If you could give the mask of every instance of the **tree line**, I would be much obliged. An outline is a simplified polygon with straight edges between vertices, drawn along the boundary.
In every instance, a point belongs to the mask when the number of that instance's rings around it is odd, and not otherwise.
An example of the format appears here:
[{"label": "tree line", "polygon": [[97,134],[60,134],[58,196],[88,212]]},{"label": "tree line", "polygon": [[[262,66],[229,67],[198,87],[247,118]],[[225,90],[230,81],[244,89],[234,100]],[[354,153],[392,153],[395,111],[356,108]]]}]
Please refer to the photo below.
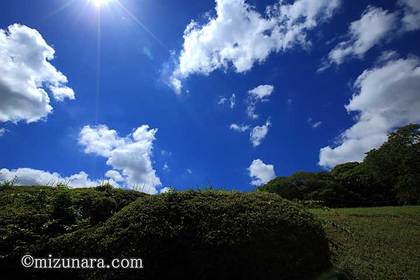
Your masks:
[{"label": "tree line", "polygon": [[330,171],[314,173],[308,172],[299,172],[287,177],[278,177],[264,185],[260,186],[256,190],[276,193],[283,197],[291,200],[308,201],[317,201],[325,206],[334,207],[401,205],[420,204],[420,124],[411,124],[400,128],[394,132],[389,134],[388,139],[380,148],[369,151],[362,162],[350,162],[338,165]]}]

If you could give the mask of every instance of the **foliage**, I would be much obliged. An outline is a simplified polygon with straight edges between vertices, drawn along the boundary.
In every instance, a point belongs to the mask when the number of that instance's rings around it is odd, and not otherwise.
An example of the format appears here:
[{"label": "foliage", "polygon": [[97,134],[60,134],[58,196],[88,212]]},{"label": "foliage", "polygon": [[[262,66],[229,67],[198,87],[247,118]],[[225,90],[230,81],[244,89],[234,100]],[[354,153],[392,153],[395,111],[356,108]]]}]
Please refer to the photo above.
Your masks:
[{"label": "foliage", "polygon": [[29,252],[35,252],[44,246],[49,239],[78,230],[91,227],[99,222],[104,221],[114,213],[139,197],[146,196],[141,193],[116,189],[109,189],[105,192],[100,189],[70,189],[61,186],[55,187],[43,187],[39,186],[27,187],[8,186],[0,188],[0,267],[15,267],[20,264],[20,257]]},{"label": "foliage", "polygon": [[420,204],[420,125],[413,124],[401,128],[389,135],[388,140],[379,148],[369,152],[362,163],[351,162],[338,165],[329,172],[311,173],[299,172],[287,177],[279,177],[258,188],[259,191],[273,192],[292,200],[322,200],[326,206],[335,207],[370,206],[408,204]]},{"label": "foliage", "polygon": [[395,132],[390,134],[388,141],[379,148],[373,150],[368,153],[363,163],[365,167],[374,179],[376,183],[386,192],[396,199],[396,201],[402,204],[416,204],[420,203],[420,125],[413,124],[400,128]]},{"label": "foliage", "polygon": [[329,173],[324,172],[318,173],[300,172],[288,177],[279,177],[258,188],[259,191],[265,191],[277,193],[281,196],[290,200],[303,201],[322,201],[322,204],[332,207],[352,206],[352,205],[360,203],[361,198],[344,187]]},{"label": "foliage", "polygon": [[[31,270],[26,271],[34,279],[126,279],[243,279],[311,279],[330,268],[328,241],[320,223],[315,217],[301,207],[274,194],[264,193],[243,193],[208,190],[203,191],[172,192],[151,196],[145,195],[120,209],[121,195],[117,190],[89,189],[80,190],[31,187],[15,187],[0,192],[0,234],[2,238],[0,245],[2,258],[0,265],[19,266],[19,258],[26,253],[36,256],[46,256],[50,253],[56,257],[102,257],[108,259],[141,257],[144,263],[144,270],[104,270],[62,271],[42,271],[36,274]],[[96,209],[96,204],[101,205],[98,212],[111,217],[103,221],[93,219],[89,209]],[[67,221],[51,231],[50,225],[57,220]],[[56,208],[55,203],[59,201],[63,202],[62,207]],[[43,197],[42,206],[37,202],[39,197]],[[22,271],[14,271],[15,275],[21,275]],[[133,194],[127,192],[128,198]]]}]

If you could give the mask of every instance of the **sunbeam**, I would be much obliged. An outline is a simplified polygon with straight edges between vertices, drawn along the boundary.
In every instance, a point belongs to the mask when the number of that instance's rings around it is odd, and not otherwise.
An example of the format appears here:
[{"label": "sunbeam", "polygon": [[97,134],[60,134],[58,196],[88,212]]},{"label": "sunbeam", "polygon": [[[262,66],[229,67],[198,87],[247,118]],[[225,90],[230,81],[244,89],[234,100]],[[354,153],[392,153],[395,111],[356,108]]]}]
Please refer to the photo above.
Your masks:
[{"label": "sunbeam", "polygon": [[95,106],[95,123],[98,123],[99,111],[99,103],[100,91],[101,65],[101,13],[99,10],[97,17],[97,34],[96,38],[97,42],[96,59],[96,87]]},{"label": "sunbeam", "polygon": [[90,0],[90,1],[95,7],[99,9],[103,6],[108,4],[113,0]]},{"label": "sunbeam", "polygon": [[145,31],[157,42],[164,48],[168,51],[169,51],[169,49],[154,33],[150,30],[134,15],[118,0],[115,0],[115,1],[124,12]]}]

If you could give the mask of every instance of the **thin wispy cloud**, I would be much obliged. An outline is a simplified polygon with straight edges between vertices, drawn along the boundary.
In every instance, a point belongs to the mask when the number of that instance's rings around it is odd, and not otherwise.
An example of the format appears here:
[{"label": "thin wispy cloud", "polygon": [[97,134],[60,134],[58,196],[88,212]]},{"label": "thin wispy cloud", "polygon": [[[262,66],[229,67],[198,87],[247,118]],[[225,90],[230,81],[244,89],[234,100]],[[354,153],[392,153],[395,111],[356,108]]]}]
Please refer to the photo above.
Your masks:
[{"label": "thin wispy cloud", "polygon": [[233,123],[233,124],[230,125],[230,129],[238,132],[244,132],[250,130],[250,126],[248,125],[241,125]]}]

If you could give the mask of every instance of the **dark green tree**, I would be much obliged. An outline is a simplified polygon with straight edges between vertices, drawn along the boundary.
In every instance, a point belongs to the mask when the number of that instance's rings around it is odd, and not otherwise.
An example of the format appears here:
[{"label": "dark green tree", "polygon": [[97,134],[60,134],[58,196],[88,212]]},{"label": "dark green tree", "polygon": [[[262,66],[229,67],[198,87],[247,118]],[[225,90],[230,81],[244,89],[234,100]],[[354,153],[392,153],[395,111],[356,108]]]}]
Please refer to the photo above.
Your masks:
[{"label": "dark green tree", "polygon": [[384,193],[393,198],[400,204],[420,203],[420,125],[416,124],[410,124],[399,129],[389,135],[388,140],[378,149],[374,149],[368,153],[363,163],[364,167],[371,175],[375,179],[376,183],[382,187]]},{"label": "dark green tree", "polygon": [[321,200],[328,206],[336,207],[357,206],[370,206],[404,204],[420,204],[420,124],[410,124],[399,129],[389,135],[388,139],[382,146],[367,153],[366,157],[362,163],[350,162],[338,165],[329,172],[312,173],[304,172],[299,172],[287,177],[279,177],[258,188],[258,190],[276,193],[287,199],[298,200]]}]

